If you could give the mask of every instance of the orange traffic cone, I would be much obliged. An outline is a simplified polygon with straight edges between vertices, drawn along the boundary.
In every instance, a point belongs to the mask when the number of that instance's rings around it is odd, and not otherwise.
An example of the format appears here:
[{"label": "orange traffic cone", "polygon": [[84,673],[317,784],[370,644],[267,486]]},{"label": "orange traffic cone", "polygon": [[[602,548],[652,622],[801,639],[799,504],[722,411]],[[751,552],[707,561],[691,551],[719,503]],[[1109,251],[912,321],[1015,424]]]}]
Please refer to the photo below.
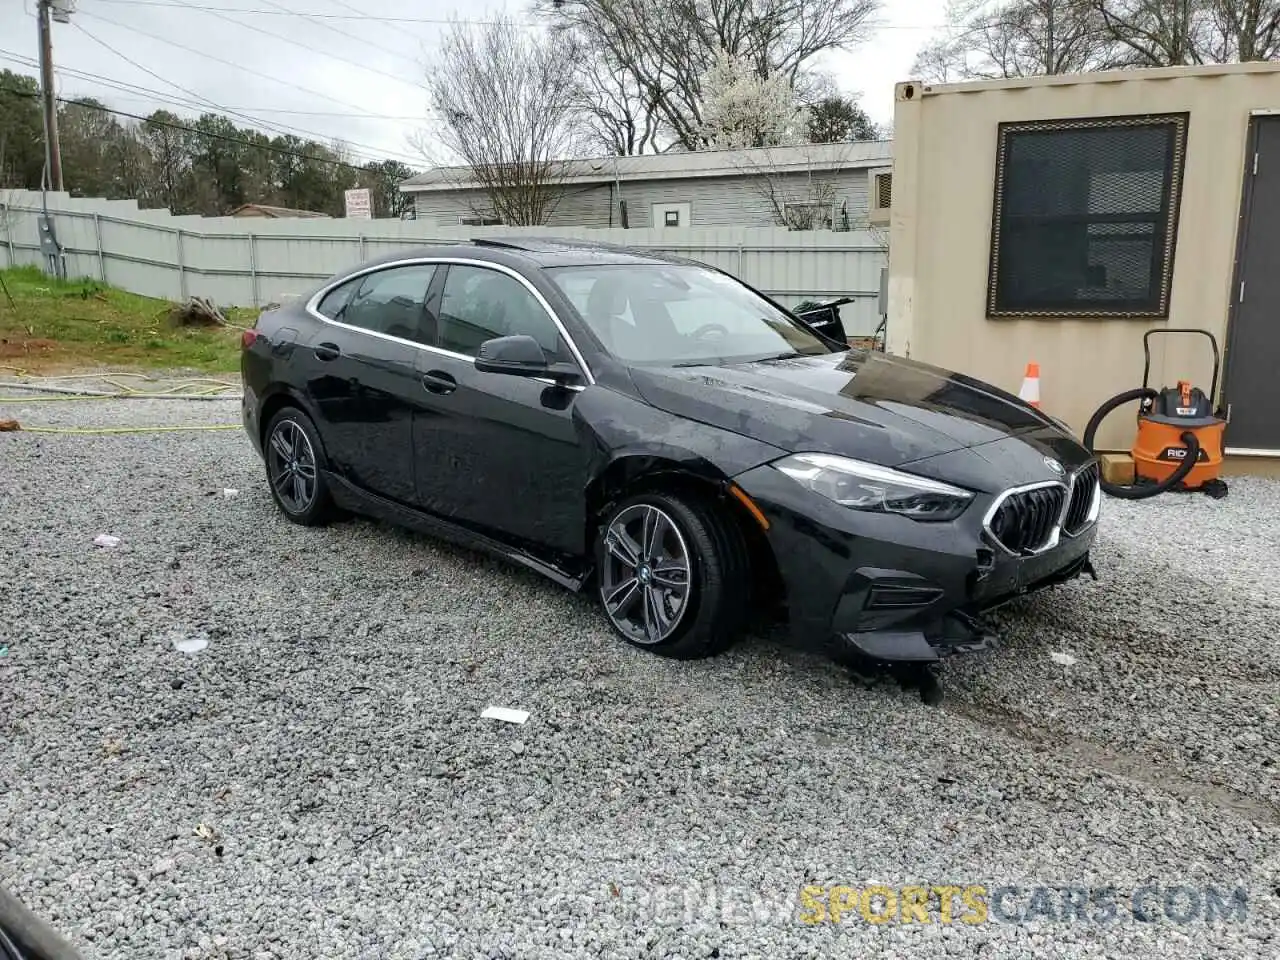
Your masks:
[{"label": "orange traffic cone", "polygon": [[1033,361],[1027,364],[1023,382],[1018,397],[1035,408],[1040,409],[1040,372],[1038,363]]}]

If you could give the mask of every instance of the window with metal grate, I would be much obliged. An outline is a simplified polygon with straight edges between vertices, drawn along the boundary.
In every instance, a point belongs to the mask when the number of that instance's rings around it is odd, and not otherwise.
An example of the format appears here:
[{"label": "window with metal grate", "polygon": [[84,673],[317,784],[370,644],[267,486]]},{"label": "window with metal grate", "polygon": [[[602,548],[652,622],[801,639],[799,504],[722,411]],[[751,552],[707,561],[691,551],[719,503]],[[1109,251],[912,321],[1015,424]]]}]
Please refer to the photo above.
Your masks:
[{"label": "window with metal grate", "polygon": [[991,317],[1168,316],[1188,114],[1169,114],[1000,124],[987,313]]}]

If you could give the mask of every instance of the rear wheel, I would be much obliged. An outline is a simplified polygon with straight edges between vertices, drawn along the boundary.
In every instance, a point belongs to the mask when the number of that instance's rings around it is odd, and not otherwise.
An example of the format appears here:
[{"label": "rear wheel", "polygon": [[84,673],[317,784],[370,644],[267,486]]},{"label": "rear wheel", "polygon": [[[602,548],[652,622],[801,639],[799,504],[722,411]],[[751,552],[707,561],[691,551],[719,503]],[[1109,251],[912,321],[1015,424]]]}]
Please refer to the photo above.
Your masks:
[{"label": "rear wheel", "polygon": [[707,498],[648,491],[624,500],[608,511],[597,544],[597,585],[604,611],[615,631],[626,641],[667,657],[690,659],[708,656],[727,648],[741,634],[748,606],[748,557],[741,531],[725,511]]},{"label": "rear wheel", "polygon": [[323,473],[326,465],[318,435],[310,418],[298,408],[285,407],[273,416],[267,428],[264,456],[271,494],[282,513],[292,522],[309,526],[322,525],[332,517],[333,507]]}]

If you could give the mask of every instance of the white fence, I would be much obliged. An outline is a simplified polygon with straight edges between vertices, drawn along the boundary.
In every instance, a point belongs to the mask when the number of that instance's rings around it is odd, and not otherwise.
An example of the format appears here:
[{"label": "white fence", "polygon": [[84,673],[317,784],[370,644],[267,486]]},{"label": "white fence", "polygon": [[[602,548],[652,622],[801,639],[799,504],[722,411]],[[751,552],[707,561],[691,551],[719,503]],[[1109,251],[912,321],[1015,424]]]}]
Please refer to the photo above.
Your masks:
[{"label": "white fence", "polygon": [[[46,202],[70,277],[91,277],[135,293],[174,300],[200,295],[226,306],[258,306],[302,294],[336,272],[363,261],[433,243],[465,241],[474,237],[525,235],[571,236],[655,250],[703,261],[728,270],[788,307],[808,298],[854,297],[841,311],[849,335],[870,335],[879,323],[879,280],[888,257],[874,235],[864,232],[796,232],[764,228],[613,229],[440,227],[399,220],[247,219],[171,215],[167,211],[139,209],[136,202],[73,198],[65,194],[48,194]],[[43,205],[38,192],[14,191],[0,194],[0,246],[9,265],[42,263],[38,217]]]}]

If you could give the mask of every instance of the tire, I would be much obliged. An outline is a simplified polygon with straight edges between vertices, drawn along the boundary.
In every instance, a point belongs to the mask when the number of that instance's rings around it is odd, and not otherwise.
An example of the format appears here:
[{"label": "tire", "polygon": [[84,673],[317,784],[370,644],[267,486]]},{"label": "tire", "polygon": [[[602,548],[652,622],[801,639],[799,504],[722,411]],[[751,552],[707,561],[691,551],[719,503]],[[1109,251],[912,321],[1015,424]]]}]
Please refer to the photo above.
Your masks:
[{"label": "tire", "polygon": [[[264,435],[263,452],[269,488],[276,505],[288,520],[303,526],[320,526],[331,520],[335,513],[330,493],[324,475],[327,463],[318,433],[311,419],[300,409],[290,406],[281,409],[271,418]],[[296,456],[289,457],[289,451],[296,451]]]},{"label": "tire", "polygon": [[[631,496],[610,508],[602,520],[596,546],[596,587],[606,618],[617,634],[631,644],[674,659],[699,659],[721,652],[741,636],[749,606],[749,561],[743,533],[723,507],[704,497],[654,491]],[[659,530],[658,546],[645,551],[645,540],[652,529]],[[683,599],[678,601],[681,565],[684,571]],[[634,585],[634,593],[628,593],[628,576]],[[683,564],[677,554],[684,550]]]}]

